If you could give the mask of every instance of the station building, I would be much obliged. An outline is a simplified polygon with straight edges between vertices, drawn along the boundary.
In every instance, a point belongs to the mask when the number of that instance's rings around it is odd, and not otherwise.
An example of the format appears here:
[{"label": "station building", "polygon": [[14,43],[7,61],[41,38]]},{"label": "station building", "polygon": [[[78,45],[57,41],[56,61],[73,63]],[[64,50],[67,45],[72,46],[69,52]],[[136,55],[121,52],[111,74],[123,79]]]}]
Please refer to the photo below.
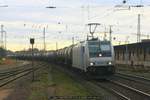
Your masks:
[{"label": "station building", "polygon": [[149,67],[150,69],[150,40],[142,40],[142,42],[129,44],[115,46],[114,48],[115,50],[115,58],[116,64],[121,65],[137,66]]}]

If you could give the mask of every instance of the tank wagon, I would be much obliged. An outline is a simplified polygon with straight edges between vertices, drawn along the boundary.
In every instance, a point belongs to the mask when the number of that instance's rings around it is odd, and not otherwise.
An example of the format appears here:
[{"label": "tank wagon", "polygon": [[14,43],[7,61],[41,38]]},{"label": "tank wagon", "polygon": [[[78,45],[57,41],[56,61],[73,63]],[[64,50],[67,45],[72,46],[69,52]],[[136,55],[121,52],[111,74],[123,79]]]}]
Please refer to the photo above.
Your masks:
[{"label": "tank wagon", "polygon": [[71,66],[72,66],[73,69],[76,69],[86,74],[87,75],[93,76],[95,78],[105,78],[114,74],[115,70],[114,64],[114,49],[110,42],[111,41],[105,41],[107,40],[101,41],[97,38],[94,38],[90,40],[83,41],[75,45],[70,46],[63,49],[57,50],[55,53],[56,57],[55,57],[57,62],[60,64],[65,64]]}]

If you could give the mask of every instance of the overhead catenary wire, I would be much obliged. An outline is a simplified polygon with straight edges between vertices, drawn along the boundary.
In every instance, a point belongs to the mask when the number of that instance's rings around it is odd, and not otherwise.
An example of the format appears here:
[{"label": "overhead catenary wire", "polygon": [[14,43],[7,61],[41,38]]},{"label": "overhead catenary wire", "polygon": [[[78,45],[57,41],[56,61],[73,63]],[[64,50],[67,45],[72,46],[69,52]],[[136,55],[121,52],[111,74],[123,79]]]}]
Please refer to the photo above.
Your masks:
[{"label": "overhead catenary wire", "polygon": [[[106,14],[105,13],[103,13],[104,15],[100,16],[98,15],[98,16],[96,16],[96,18],[101,20],[102,18],[105,18],[106,16],[110,18],[111,16],[113,16],[114,12],[111,8],[109,10],[108,9],[106,10]],[[41,39],[42,37],[40,37],[41,30],[40,30],[41,28],[38,27],[38,26],[34,26],[33,30],[32,30],[33,32],[31,32],[31,34],[37,34],[38,33],[38,36],[34,35],[33,36],[35,36],[35,38],[37,38],[37,39],[40,38]],[[92,5],[90,5],[90,11],[92,11],[92,10],[94,6],[92,7]],[[66,33],[68,32],[69,33],[70,32],[71,33],[71,31],[67,29],[65,30],[68,31]],[[89,18],[91,18],[91,19],[95,19],[95,18],[92,18],[92,16],[89,16]],[[61,31],[62,34],[64,34],[65,33],[65,31]],[[49,38],[49,37],[46,37],[46,38]],[[91,14],[91,12],[89,12]],[[84,8],[87,9],[87,8]],[[51,32],[51,31],[48,31]],[[109,10],[111,10],[109,11]],[[107,10],[108,10],[108,11]],[[105,12],[105,11],[104,12]],[[85,22],[84,22],[85,23]],[[69,25],[68,25],[69,26]]]}]

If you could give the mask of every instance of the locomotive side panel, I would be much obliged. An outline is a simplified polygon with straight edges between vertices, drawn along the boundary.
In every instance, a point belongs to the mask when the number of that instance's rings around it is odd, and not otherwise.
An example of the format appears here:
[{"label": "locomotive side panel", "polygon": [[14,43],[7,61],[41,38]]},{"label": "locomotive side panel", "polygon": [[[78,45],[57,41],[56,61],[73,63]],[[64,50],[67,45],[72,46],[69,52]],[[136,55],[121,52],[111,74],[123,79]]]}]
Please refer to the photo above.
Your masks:
[{"label": "locomotive side panel", "polygon": [[81,44],[77,44],[79,45],[74,46],[72,50],[72,66],[78,69],[84,70],[84,53],[83,46]]}]

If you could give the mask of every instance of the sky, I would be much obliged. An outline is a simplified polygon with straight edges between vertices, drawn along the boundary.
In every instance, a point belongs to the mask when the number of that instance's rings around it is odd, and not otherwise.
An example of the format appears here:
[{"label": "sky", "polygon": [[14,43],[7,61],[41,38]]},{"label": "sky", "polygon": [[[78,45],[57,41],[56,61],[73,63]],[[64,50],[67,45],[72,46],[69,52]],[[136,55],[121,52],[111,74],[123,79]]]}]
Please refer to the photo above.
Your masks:
[{"label": "sky", "polygon": [[[96,31],[95,35],[101,39],[104,37],[104,32],[106,32],[107,39],[109,39],[109,26],[112,25],[112,38],[116,39],[112,41],[114,45],[121,43],[124,44],[126,40],[132,43],[136,42],[137,24],[137,19],[138,14],[141,14],[141,33],[145,35],[150,35],[150,30],[149,26],[150,18],[150,0],[127,0],[127,4],[123,5],[124,7],[117,8],[116,5],[122,5],[122,0],[0,0],[0,24],[4,24],[4,29],[7,33],[7,49],[15,51],[20,50],[26,50],[31,47],[29,40],[31,38],[35,38],[35,43],[34,47],[35,47],[41,50],[43,49],[43,28],[46,27],[46,50],[56,50],[56,43],[58,44],[58,48],[62,48],[68,46],[72,44],[72,37],[74,37],[75,43],[85,40],[88,33],[89,33],[87,24],[91,22],[102,24],[97,27],[97,31]],[[130,11],[127,7],[129,5],[137,5],[140,4],[145,6],[142,8],[131,7]],[[49,6],[56,6],[56,9],[51,9],[45,8]],[[8,7],[1,7],[4,5],[8,5]],[[143,36],[142,39],[148,38]]]}]

